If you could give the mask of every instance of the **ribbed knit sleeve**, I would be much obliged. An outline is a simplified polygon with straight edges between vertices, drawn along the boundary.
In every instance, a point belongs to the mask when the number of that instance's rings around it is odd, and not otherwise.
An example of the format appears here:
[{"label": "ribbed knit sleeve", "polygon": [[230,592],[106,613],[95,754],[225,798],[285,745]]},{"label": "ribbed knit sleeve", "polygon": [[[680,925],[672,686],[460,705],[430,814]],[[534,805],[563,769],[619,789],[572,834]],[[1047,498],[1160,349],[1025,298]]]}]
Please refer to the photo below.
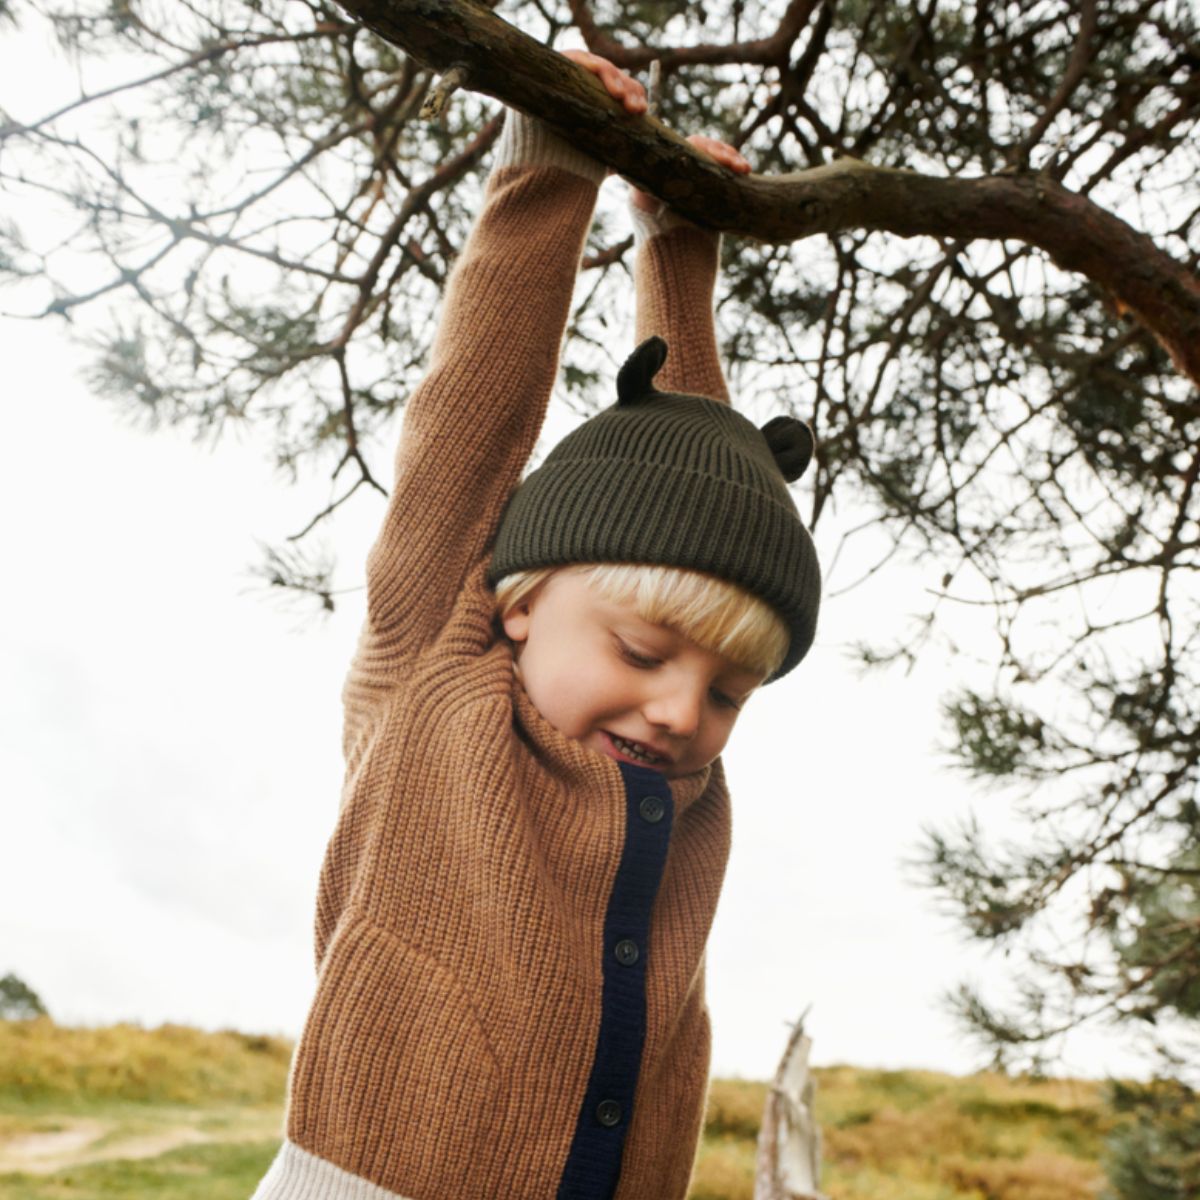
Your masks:
[{"label": "ribbed knit sleeve", "polygon": [[729,396],[716,344],[713,308],[713,298],[720,253],[720,235],[683,221],[668,211],[657,218],[634,211],[639,244],[634,268],[637,293],[636,343],[656,334],[663,337],[668,344],[668,357],[654,384],[662,390],[697,394],[728,403]]},{"label": "ribbed knit sleeve", "polygon": [[429,371],[408,401],[396,461],[395,482],[382,527],[367,561],[367,621],[346,692],[348,722],[370,694],[396,680],[398,667],[434,639],[448,618],[468,572],[486,552],[506,500],[518,482],[538,435],[555,378],[577,272],[603,169],[511,112],[480,214],[448,281]]}]

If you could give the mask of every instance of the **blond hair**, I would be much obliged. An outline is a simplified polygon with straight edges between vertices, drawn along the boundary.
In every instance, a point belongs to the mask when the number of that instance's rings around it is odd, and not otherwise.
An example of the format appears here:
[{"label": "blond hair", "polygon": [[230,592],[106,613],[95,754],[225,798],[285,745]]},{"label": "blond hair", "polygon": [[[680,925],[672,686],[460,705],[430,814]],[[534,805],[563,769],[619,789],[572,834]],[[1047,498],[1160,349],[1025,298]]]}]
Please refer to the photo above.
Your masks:
[{"label": "blond hair", "polygon": [[779,668],[788,650],[791,637],[786,623],[768,603],[733,583],[699,571],[664,565],[624,564],[585,564],[512,572],[495,585],[497,614],[502,618],[530,597],[557,571],[566,570],[581,574],[609,603],[632,603],[642,620],[672,628],[709,652],[721,654],[743,669],[769,677]]}]

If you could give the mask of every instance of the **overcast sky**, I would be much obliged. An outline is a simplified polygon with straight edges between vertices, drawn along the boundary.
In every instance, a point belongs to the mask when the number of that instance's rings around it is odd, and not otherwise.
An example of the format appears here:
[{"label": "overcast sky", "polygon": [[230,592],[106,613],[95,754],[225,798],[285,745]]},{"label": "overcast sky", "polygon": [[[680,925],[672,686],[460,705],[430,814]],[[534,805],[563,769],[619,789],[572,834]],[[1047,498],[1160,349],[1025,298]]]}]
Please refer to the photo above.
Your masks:
[{"label": "overcast sky", "polygon": [[[262,541],[279,542],[326,502],[327,486],[320,478],[290,488],[274,477],[263,443],[197,445],[178,433],[132,431],[81,382],[85,361],[58,325],[0,320],[4,438],[0,443],[0,509],[5,577],[0,643],[0,775],[4,856],[0,880],[0,973],[13,969],[38,991],[61,1022],[168,1021],[297,1034],[313,990],[311,931],[317,871],[337,813],[341,777],[339,691],[361,618],[361,594],[347,596],[332,619],[311,623],[279,608],[246,573]],[[964,663],[928,654],[913,674],[857,676],[847,662],[846,644],[898,630],[942,572],[933,564],[894,569],[825,606],[816,646],[802,667],[752,701],[725,756],[735,813],[734,849],[708,958],[716,1074],[771,1075],[792,1021],[807,1007],[816,1062],[970,1070],[981,1061],[939,1008],[939,995],[963,978],[1004,982],[1004,963],[967,944],[906,869],[924,825],[959,820],[973,808],[986,826],[1002,832],[1012,821],[1002,801],[979,794],[945,769],[937,703]],[[358,572],[381,510],[367,495],[338,528],[335,550],[346,567]],[[1064,1071],[1092,1075],[1133,1066],[1112,1041],[1087,1036],[1069,1046]],[[46,72],[25,54],[19,69],[0,49],[0,78],[25,86]],[[837,528],[818,530],[818,549],[828,559]],[[0,92],[0,106],[29,117],[28,105]],[[965,623],[958,632],[964,645],[983,637]],[[560,435],[571,419],[559,411],[552,427]]]}]

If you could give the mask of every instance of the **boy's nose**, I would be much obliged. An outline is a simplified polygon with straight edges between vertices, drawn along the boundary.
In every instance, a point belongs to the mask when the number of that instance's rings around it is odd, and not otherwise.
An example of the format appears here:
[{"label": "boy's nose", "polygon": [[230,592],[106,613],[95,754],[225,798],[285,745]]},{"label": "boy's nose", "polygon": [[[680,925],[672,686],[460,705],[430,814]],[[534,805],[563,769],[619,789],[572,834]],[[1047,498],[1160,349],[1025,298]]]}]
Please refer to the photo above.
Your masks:
[{"label": "boy's nose", "polygon": [[656,727],[666,730],[673,736],[686,739],[692,737],[697,731],[700,719],[702,698],[690,688],[674,688],[669,691],[656,696],[645,706],[645,718]]}]

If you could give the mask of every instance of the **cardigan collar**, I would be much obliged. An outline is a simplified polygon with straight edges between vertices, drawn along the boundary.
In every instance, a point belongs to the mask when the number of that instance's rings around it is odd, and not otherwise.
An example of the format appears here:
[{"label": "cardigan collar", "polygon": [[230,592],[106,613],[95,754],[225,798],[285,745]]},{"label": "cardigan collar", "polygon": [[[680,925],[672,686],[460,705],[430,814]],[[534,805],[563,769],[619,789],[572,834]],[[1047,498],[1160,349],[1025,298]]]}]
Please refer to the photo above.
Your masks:
[{"label": "cardigan collar", "polygon": [[[569,786],[612,790],[613,794],[624,794],[624,785],[620,769],[616,761],[562,734],[537,711],[514,669],[512,676],[513,709],[516,728],[553,773],[561,775]],[[665,781],[671,793],[676,817],[685,811],[705,792],[713,772],[713,763],[682,777]]]}]

